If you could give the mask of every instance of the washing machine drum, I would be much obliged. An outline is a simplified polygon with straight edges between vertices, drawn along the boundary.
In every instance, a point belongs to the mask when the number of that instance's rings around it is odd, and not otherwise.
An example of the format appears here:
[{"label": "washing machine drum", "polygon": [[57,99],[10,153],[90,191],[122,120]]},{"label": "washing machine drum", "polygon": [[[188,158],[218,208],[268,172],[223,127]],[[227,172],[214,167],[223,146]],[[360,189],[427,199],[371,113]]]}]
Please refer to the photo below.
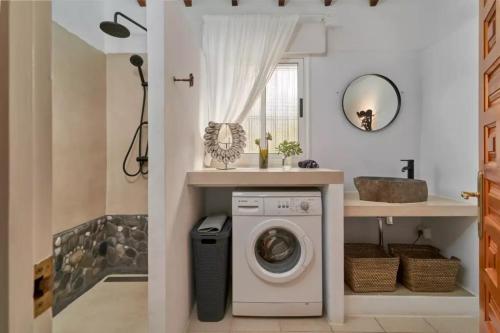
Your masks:
[{"label": "washing machine drum", "polygon": [[262,266],[269,271],[275,273],[282,273],[290,270],[296,265],[300,258],[300,246],[296,236],[289,231],[279,228],[273,228],[265,231],[257,240],[255,248],[256,256],[257,259]]},{"label": "washing machine drum", "polygon": [[253,231],[250,238],[250,242],[247,251],[247,257],[250,267],[255,274],[266,281],[278,283],[291,281],[301,275],[310,263],[313,253],[313,248],[309,239],[304,233],[300,227],[290,221],[282,220],[271,220],[259,224]]}]

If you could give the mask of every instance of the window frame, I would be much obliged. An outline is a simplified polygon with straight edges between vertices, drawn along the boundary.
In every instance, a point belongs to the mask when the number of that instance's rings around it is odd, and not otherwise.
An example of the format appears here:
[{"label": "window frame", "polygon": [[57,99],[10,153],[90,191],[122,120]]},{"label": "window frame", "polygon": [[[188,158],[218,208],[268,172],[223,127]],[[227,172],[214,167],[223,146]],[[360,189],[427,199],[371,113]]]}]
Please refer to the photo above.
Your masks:
[{"label": "window frame", "polygon": [[[309,158],[310,146],[309,137],[310,133],[309,126],[310,126],[309,107],[308,102],[309,98],[309,63],[308,58],[283,58],[278,64],[298,64],[298,76],[297,80],[298,84],[297,91],[297,98],[298,112],[300,112],[300,99],[302,99],[302,117],[298,116],[298,136],[303,152],[304,153],[294,158],[294,162],[300,159]],[[259,153],[243,153],[240,158],[235,164],[239,167],[258,167],[259,163]],[[261,128],[261,135],[266,131],[266,91],[265,89],[261,96],[260,118]],[[269,152],[269,167],[277,167],[281,166],[281,156],[275,152]],[[255,142],[247,142],[247,145],[251,145]]]}]

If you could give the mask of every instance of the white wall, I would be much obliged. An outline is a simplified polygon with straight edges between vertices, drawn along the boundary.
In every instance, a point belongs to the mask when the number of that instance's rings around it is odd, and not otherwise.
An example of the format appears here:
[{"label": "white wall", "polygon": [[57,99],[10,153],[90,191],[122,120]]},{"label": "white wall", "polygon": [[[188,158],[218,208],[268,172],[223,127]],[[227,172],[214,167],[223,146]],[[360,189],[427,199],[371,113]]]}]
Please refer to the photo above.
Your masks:
[{"label": "white wall", "polygon": [[[422,50],[450,35],[457,26],[476,11],[470,0],[444,0],[437,2],[433,0],[385,0],[376,7],[369,7],[365,0],[338,1],[326,9],[320,1],[303,0],[290,2],[282,9],[273,2],[259,0],[251,1],[241,1],[239,7],[230,7],[225,0],[199,0],[190,8],[183,8],[200,43],[201,38],[202,16],[208,14],[237,14],[260,13],[282,14],[299,13],[303,19],[324,16],[328,27],[328,55],[310,57],[310,97],[309,102],[311,117],[311,158],[318,160],[323,167],[345,169],[347,190],[353,190],[352,177],[360,175],[402,176],[400,159],[414,158],[417,163],[416,175],[429,177],[428,169],[424,175],[421,170],[427,162],[421,163],[421,136],[422,110],[429,110],[428,105],[422,106],[423,101],[431,104],[435,97],[434,88],[423,91],[422,76],[420,70]],[[344,89],[353,78],[365,73],[381,73],[393,80],[402,92],[402,108],[399,116],[391,126],[381,132],[368,134],[355,129],[346,120],[342,111],[341,100]],[[429,179],[431,191],[443,193],[442,189],[434,186],[435,176]],[[468,42],[470,52],[475,52],[473,40]],[[470,170],[470,163],[463,166],[463,170]],[[438,59],[435,66],[448,60]],[[468,81],[468,85],[474,85],[476,81]],[[445,178],[447,184],[454,183]],[[459,143],[453,149],[460,149]],[[423,136],[427,137],[427,129]]]},{"label": "white wall", "polygon": [[[460,25],[454,27],[456,29],[421,52],[422,118],[422,125],[420,151],[420,168],[422,178],[427,180],[432,192],[458,199],[461,191],[475,191],[477,187],[476,178],[478,167],[478,77],[478,7],[472,0],[467,7],[461,6],[468,14]],[[461,282],[468,290],[478,293],[478,241],[476,225],[474,219],[448,219],[432,224],[434,243],[444,250],[447,255],[454,255],[460,258],[463,263]]]},{"label": "white wall", "polygon": [[[322,166],[346,170],[346,190],[353,190],[352,177],[360,175],[402,176],[400,158],[414,158],[417,162],[416,176],[420,176],[420,131],[422,100],[420,64],[421,50],[446,37],[471,14],[471,0],[419,0],[384,0],[376,7],[369,7],[365,0],[336,1],[332,7],[325,7],[321,1],[309,0],[290,1],[285,7],[278,7],[275,2],[264,0],[241,1],[238,7],[229,6],[225,0],[198,0],[189,8],[183,8],[199,43],[201,44],[202,16],[212,14],[300,14],[303,20],[325,17],[328,28],[328,55],[311,57],[310,66],[310,97],[312,158],[318,160]],[[391,126],[382,132],[367,134],[353,128],[346,120],[342,112],[341,101],[343,91],[349,82],[360,74],[379,73],[387,76],[394,81],[402,92],[402,106],[400,116]],[[431,95],[426,100],[434,99]]]},{"label": "white wall", "polygon": [[360,49],[386,48],[399,49],[411,48],[416,49],[422,45],[421,37],[420,19],[428,14],[423,12],[423,3],[435,2],[435,0],[384,0],[377,8],[369,7],[366,0],[343,0],[335,1],[331,7],[325,7],[323,1],[313,0],[298,0],[288,1],[285,7],[278,7],[277,1],[261,0],[240,0],[239,6],[235,7],[230,6],[226,0],[197,0],[192,7],[184,9],[198,40],[201,40],[202,20],[202,15],[219,14],[229,15],[244,14],[301,14],[301,20],[311,21],[315,15],[318,21],[323,16],[328,25],[340,28],[342,35],[338,36],[341,44],[353,45]]},{"label": "white wall", "polygon": [[[346,190],[354,190],[353,176],[402,176],[400,159],[419,159],[420,103],[421,96],[418,66],[419,58],[415,52],[407,51],[344,51],[333,48],[336,34],[331,32],[328,39],[330,47],[327,57],[311,57],[310,78],[311,145],[311,158],[317,160],[322,167],[344,170]],[[389,77],[402,90],[402,106],[399,116],[392,125],[379,132],[367,133],[354,128],[346,119],[342,110],[342,97],[346,86],[356,77],[368,73],[377,73]]]},{"label": "white wall", "polygon": [[[126,176],[122,170],[123,161],[139,124],[143,99],[143,90],[137,68],[130,63],[131,54],[107,54],[106,59],[106,157],[107,162],[106,189],[106,214],[147,214],[147,194],[148,180],[147,175],[140,175],[133,177]],[[129,156],[127,167],[128,172],[134,173],[138,171],[139,166],[136,160],[138,153],[138,139],[136,139],[135,144]],[[146,55],[141,55],[144,60],[143,68],[145,79],[148,78]],[[146,139],[148,134],[143,134],[143,146]],[[147,121],[147,103],[146,105],[145,121]],[[147,133],[146,127],[143,133]]]},{"label": "white wall", "polygon": [[[338,1],[331,7],[326,7],[319,1],[302,0],[290,2],[282,9],[273,2],[257,0],[253,1],[242,1],[239,7],[228,6],[227,1],[211,0],[199,0],[190,8],[183,8],[200,43],[201,38],[202,16],[206,14],[232,14],[263,13],[282,14],[299,13],[303,20],[324,17],[328,26],[327,37],[327,54],[323,56],[310,57],[310,92],[309,105],[311,121],[311,152],[310,157],[318,161],[322,167],[343,169],[346,174],[346,190],[353,190],[352,177],[362,175],[402,176],[400,159],[419,159],[419,140],[421,99],[418,49],[425,45],[426,39],[422,32],[420,21],[429,0],[418,2],[405,0],[401,1],[386,0],[373,9],[364,0]],[[342,95],[345,88],[355,77],[368,73],[377,73],[387,76],[394,81],[402,92],[402,106],[400,116],[390,127],[381,132],[368,134],[358,130],[348,123],[343,114],[341,103]]]},{"label": "white wall", "polygon": [[52,229],[55,234],[74,227],[106,213],[106,162],[107,158],[106,129],[106,56],[101,52],[57,24],[52,23],[52,53],[53,57],[51,74],[53,103],[52,112],[52,170],[53,174],[52,185],[53,210]]},{"label": "white wall", "polygon": [[[200,51],[195,42],[181,11],[183,3],[157,1],[148,6],[148,18],[154,18],[150,25],[148,57],[151,89],[150,94],[150,124],[151,160],[149,196],[150,200],[150,280],[149,287],[150,331],[180,333],[185,331],[192,305],[191,251],[189,231],[201,216],[202,201],[201,192],[186,186],[186,172],[201,164],[202,148],[198,127],[199,79],[199,67]],[[191,88],[185,84],[174,84],[171,78],[175,76],[185,76],[192,72],[195,77],[195,86]]]},{"label": "white wall", "polygon": [[[167,262],[167,312],[174,320],[167,322],[167,332],[180,332],[184,331],[192,306],[191,244],[189,231],[201,216],[202,202],[201,192],[186,185],[186,172],[202,164],[202,144],[199,132],[198,110],[199,104],[200,50],[195,42],[184,16],[180,10],[184,5],[178,2],[166,2],[166,46],[165,50],[166,70],[166,140],[167,158],[166,162],[167,196],[166,210],[167,238],[166,258]],[[174,76],[185,77],[193,73],[195,80],[195,85],[192,89],[185,83],[176,84],[170,79]]]},{"label": "white wall", "polygon": [[8,293],[9,311],[8,332],[32,332],[47,333],[51,331],[51,314],[49,310],[34,320],[33,315],[33,265],[50,256],[52,252],[51,241],[51,198],[50,194],[51,170],[51,150],[50,146],[51,118],[51,91],[50,76],[51,2],[10,1],[5,5],[8,12],[8,42],[9,76],[8,135],[9,153],[7,157],[9,168],[8,244],[9,266],[7,271],[9,288]]},{"label": "white wall", "polygon": [[[429,178],[432,191],[444,195],[457,198],[462,190],[474,190],[476,186],[476,173],[478,169],[478,135],[477,131],[478,115],[478,55],[477,48],[472,48],[471,45],[478,45],[477,19],[471,18],[446,38],[430,46],[421,53],[422,93],[422,112],[421,157],[420,165],[422,177]],[[474,4],[471,9],[473,13],[477,13]]]},{"label": "white wall", "polygon": [[62,0],[53,0],[52,13],[52,19],[67,30],[72,33],[78,36],[83,40],[97,49],[102,50],[105,48],[104,35],[99,28],[99,23],[105,19],[104,10],[102,1],[72,0],[74,1]]},{"label": "white wall", "polygon": [[[53,108],[53,171],[54,199],[53,232],[58,233],[105,214],[147,214],[147,176],[127,177],[122,170],[122,164],[139,122],[143,98],[143,93],[137,68],[129,62],[131,54],[104,54],[54,22],[52,29],[53,36],[52,51],[54,60],[52,64]],[[135,173],[138,167],[136,160],[137,146],[137,139],[127,162],[127,171]],[[146,58],[143,68],[146,80],[148,76]],[[91,137],[87,134],[91,132],[95,132]]]},{"label": "white wall", "polygon": [[165,258],[166,250],[166,199],[167,187],[165,169],[166,152],[165,133],[165,84],[166,80],[165,69],[165,3],[161,1],[150,1],[147,7],[148,23],[148,66],[150,71],[148,77],[149,90],[148,105],[149,124],[148,139],[151,144],[150,150],[149,163],[153,167],[149,169],[148,200],[149,222],[148,245],[149,261],[148,273],[149,277],[148,286],[148,319],[149,332],[167,332],[167,323],[172,319],[167,314],[166,262]]}]

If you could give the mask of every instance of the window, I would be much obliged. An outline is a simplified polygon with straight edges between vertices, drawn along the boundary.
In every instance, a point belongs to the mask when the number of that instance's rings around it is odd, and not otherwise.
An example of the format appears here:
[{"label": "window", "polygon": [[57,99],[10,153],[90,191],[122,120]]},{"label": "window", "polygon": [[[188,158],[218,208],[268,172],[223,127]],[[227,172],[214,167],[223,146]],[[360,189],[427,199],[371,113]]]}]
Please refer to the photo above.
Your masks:
[{"label": "window", "polygon": [[252,158],[247,155],[254,154],[256,160],[258,152],[258,147],[255,143],[256,138],[261,138],[264,129],[271,134],[273,139],[269,143],[269,150],[270,154],[277,154],[277,146],[284,140],[301,142],[300,143],[305,153],[307,148],[305,118],[304,111],[301,107],[304,95],[303,92],[304,80],[302,59],[292,59],[280,62],[268,83],[264,92],[242,124],[247,134],[247,146],[245,150],[245,155],[242,160],[250,163]]}]

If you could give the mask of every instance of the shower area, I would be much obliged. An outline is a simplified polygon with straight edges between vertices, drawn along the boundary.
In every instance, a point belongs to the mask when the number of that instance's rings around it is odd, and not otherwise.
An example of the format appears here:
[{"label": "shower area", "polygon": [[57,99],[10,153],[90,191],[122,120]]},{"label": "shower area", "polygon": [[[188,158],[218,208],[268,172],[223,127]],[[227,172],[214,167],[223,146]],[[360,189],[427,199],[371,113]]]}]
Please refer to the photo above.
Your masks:
[{"label": "shower area", "polygon": [[77,0],[53,0],[52,45],[52,105],[53,243],[54,273],[53,332],[69,333],[126,331],[134,333],[147,332],[148,223],[147,207],[148,159],[148,135],[147,104],[146,9],[135,0],[109,0],[105,1]]}]

